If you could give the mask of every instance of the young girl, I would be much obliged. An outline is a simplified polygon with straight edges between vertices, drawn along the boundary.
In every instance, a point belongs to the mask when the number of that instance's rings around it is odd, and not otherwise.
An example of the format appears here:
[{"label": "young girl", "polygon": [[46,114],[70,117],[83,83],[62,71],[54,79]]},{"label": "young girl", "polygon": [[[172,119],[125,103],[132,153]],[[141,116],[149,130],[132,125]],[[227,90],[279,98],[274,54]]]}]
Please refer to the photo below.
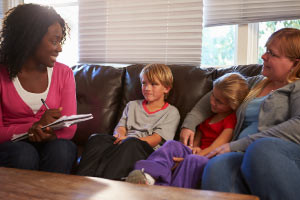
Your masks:
[{"label": "young girl", "polygon": [[214,87],[210,99],[211,109],[214,115],[202,122],[198,127],[194,143],[194,147],[188,147],[177,141],[168,141],[159,149],[151,154],[147,160],[140,160],[135,165],[135,170],[130,173],[126,180],[128,182],[146,184],[166,185],[189,188],[197,188],[200,182],[203,169],[208,160],[205,156],[210,152],[221,145],[230,141],[232,137],[233,130],[236,123],[235,111],[242,102],[248,93],[248,85],[244,77],[237,73],[231,73],[223,76],[214,81]]}]

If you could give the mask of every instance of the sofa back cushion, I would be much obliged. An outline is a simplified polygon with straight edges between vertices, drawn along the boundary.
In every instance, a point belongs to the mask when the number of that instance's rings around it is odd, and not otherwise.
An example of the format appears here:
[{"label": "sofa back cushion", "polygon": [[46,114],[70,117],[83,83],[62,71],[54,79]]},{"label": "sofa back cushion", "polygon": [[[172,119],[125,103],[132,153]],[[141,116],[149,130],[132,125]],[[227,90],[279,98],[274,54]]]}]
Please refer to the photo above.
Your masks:
[{"label": "sofa back cushion", "polygon": [[117,122],[118,113],[120,105],[120,101],[122,98],[122,83],[123,75],[125,71],[124,68],[117,68],[109,66],[91,65],[79,65],[72,68],[76,82],[77,110],[78,114],[89,113],[93,113],[94,119],[79,124],[75,135],[73,139],[76,143],[80,145],[85,144],[89,136],[94,133],[103,133],[112,134],[114,126]]},{"label": "sofa back cushion", "polygon": [[238,72],[244,76],[246,77],[250,77],[255,76],[261,73],[262,67],[262,65],[256,64],[252,64],[250,65],[244,65],[232,66],[230,67],[217,69],[213,74],[213,80],[214,80],[219,77],[225,74],[226,73],[234,72]]}]

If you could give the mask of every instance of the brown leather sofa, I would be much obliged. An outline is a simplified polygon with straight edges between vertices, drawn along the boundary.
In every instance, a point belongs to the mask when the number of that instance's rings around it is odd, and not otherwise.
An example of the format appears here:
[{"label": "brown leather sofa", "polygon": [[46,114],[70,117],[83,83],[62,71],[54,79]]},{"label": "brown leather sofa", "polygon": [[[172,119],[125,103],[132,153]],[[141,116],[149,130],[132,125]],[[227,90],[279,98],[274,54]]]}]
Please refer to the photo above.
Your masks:
[{"label": "brown leather sofa", "polygon": [[[136,65],[104,64],[106,65],[77,65],[72,68],[75,77],[76,83],[78,111],[79,114],[88,113],[93,113],[94,119],[79,124],[75,135],[73,139],[79,148],[79,154],[81,154],[82,148],[87,141],[90,135],[94,133],[103,133],[112,134],[113,130],[121,116],[123,110],[127,102],[129,101],[143,98],[141,90],[141,86],[139,77],[139,73],[145,65],[140,64]],[[214,68],[201,68],[196,66],[178,65],[170,65],[174,78],[173,88],[170,92],[167,101],[178,108],[181,118],[175,138],[177,141],[179,138],[180,127],[186,115],[193,107],[200,98],[212,89],[212,81],[221,76],[225,73],[236,71],[246,76],[253,76],[259,74],[261,70],[261,65],[250,65],[234,66],[227,68],[218,69]]]}]

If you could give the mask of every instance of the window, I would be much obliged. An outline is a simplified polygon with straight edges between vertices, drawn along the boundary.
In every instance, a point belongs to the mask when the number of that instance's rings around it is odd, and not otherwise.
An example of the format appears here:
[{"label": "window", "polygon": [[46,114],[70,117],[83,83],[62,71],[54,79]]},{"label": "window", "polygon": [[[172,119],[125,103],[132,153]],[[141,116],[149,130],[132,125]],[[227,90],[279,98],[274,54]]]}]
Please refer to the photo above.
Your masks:
[{"label": "window", "polygon": [[[298,19],[300,18],[300,1],[290,0],[270,0],[266,1],[250,0],[244,1],[246,0],[204,0],[204,26],[216,28],[225,25],[233,25],[237,24],[236,29],[232,29],[231,35],[235,35],[234,50],[234,57],[235,64],[252,64],[258,62],[257,56],[259,51],[263,51],[258,46],[258,38],[269,37],[271,33],[265,33],[265,37],[258,33],[262,33],[262,29],[258,25],[259,22]],[[214,41],[209,44],[208,49],[215,48],[221,48]],[[219,55],[214,55],[215,58],[221,58],[223,54],[223,49],[216,52]],[[204,27],[203,36],[203,51],[205,51],[205,47],[204,40],[206,32]],[[215,60],[204,63],[215,67]],[[225,63],[221,61],[218,65],[222,65]],[[213,33],[218,35],[217,31],[213,31]],[[277,24],[280,22],[274,22]],[[227,51],[231,54],[231,51]],[[203,61],[206,58],[202,58]],[[222,48],[228,48],[226,47],[221,47]]]},{"label": "window", "polygon": [[[263,60],[261,58],[265,51],[265,44],[270,35],[274,32],[282,28],[288,27],[300,29],[300,19],[298,20],[270,21],[266,22],[261,22],[256,24],[252,24],[246,25],[246,32],[251,32],[242,36],[241,34],[239,41],[249,40],[249,37],[254,37],[253,41],[249,42],[245,44],[248,48],[243,49],[240,51],[245,51],[246,59],[238,58],[237,49],[236,45],[238,44],[237,30],[241,29],[243,25],[233,26],[217,26],[204,28],[203,33],[202,66],[227,66],[241,64],[263,64]],[[258,27],[257,31],[251,31],[254,25]],[[249,58],[251,52],[253,52],[253,58]],[[253,48],[251,48],[251,43],[255,43],[252,44]],[[238,56],[242,58],[242,55]]]},{"label": "window", "polygon": [[296,28],[300,29],[300,19],[296,20],[292,20],[280,21],[275,21],[265,22],[259,23],[259,36],[258,55],[258,63],[262,64],[263,62],[261,58],[265,51],[265,45],[268,38],[272,33],[279,29],[287,27]]},{"label": "window", "polygon": [[65,64],[69,66],[70,67],[76,64],[77,64],[78,60],[78,0],[28,0],[24,0],[24,3],[33,3],[52,6],[56,11],[67,23],[70,28],[70,34],[66,39],[65,43],[62,48],[63,48],[63,50],[59,55],[57,59],[57,61]]},{"label": "window", "polygon": [[202,43],[201,66],[219,66],[234,65],[235,63],[236,35],[236,25],[228,25],[227,26],[205,27],[203,30]]}]

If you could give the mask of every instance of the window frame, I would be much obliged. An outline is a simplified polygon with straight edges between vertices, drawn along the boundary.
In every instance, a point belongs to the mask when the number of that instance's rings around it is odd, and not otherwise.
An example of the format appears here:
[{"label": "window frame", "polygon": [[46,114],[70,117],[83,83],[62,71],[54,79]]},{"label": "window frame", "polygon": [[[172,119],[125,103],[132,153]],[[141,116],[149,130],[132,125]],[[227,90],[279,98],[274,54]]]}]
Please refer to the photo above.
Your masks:
[{"label": "window frame", "polygon": [[[237,65],[252,64],[256,64],[258,61],[257,57],[258,55],[258,49],[259,29],[259,23],[253,23],[249,24],[245,24],[236,26],[238,27],[236,33],[237,33],[236,48],[236,54],[235,58],[236,58],[235,62]],[[246,46],[248,48],[243,48]]]},{"label": "window frame", "polygon": [[[233,65],[258,64],[258,58],[257,60],[258,55],[259,23],[253,23],[249,24],[240,24],[232,25],[236,27],[235,34],[236,34],[235,38],[235,50],[234,61]],[[201,64],[201,67],[208,68],[212,67],[215,68],[223,68],[231,66],[232,65],[205,65]]]}]

